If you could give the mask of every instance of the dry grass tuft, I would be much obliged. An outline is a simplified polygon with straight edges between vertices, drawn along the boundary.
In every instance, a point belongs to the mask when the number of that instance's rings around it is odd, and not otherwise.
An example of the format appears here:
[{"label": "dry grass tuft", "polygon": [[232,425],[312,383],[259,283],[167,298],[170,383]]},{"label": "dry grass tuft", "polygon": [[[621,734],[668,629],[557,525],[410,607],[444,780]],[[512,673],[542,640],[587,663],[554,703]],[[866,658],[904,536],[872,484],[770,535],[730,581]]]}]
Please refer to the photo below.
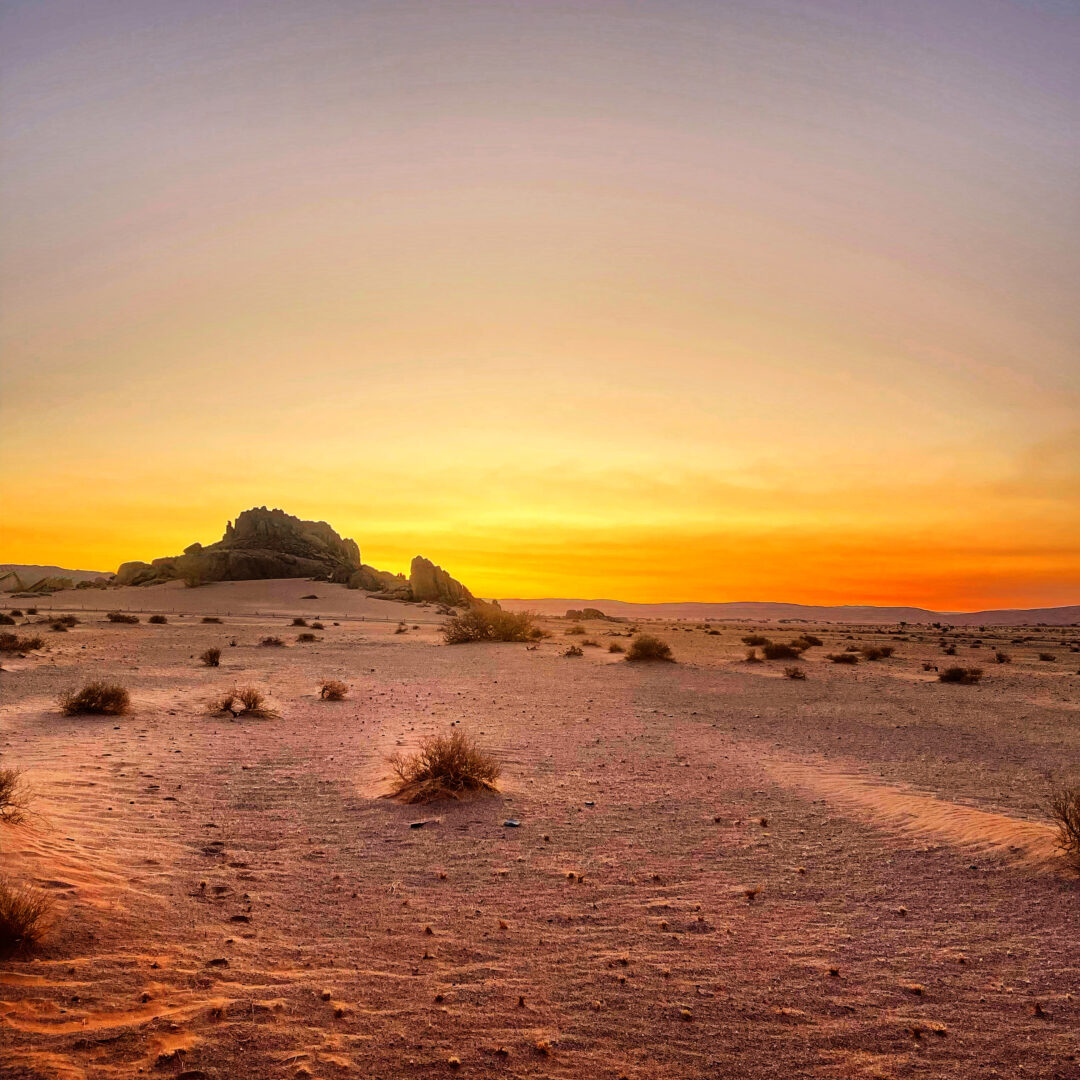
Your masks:
[{"label": "dry grass tuft", "polygon": [[444,797],[459,798],[465,793],[497,790],[495,784],[501,770],[496,760],[480,748],[460,729],[449,734],[430,737],[423,742],[416,753],[407,757],[397,754],[389,759],[398,782],[394,797],[409,803],[428,802]]},{"label": "dry grass tuft", "polygon": [[742,642],[749,646],[761,647],[771,643],[771,639],[761,634],[749,634],[742,637]]},{"label": "dry grass tuft", "polygon": [[200,620],[204,624],[222,624],[222,619],[218,617],[214,616],[205,616]]},{"label": "dry grass tuft", "polygon": [[866,661],[876,661],[888,658],[892,656],[895,649],[891,646],[867,646],[860,649],[861,654]]},{"label": "dry grass tuft", "polygon": [[318,639],[314,633],[309,632],[304,632],[297,635],[297,642],[302,643],[315,643]]},{"label": "dry grass tuft", "polygon": [[321,700],[338,701],[343,700],[346,696],[348,692],[348,687],[344,682],[337,680],[327,680],[322,685],[320,689],[320,696]]},{"label": "dry grass tuft", "polygon": [[446,644],[456,644],[487,641],[518,642],[530,640],[533,629],[533,615],[529,612],[508,612],[492,605],[477,605],[465,612],[448,620],[442,629]]},{"label": "dry grass tuft", "polygon": [[842,653],[827,654],[827,659],[836,664],[846,664],[850,665],[858,663],[858,657],[853,653],[844,652]]},{"label": "dry grass tuft", "polygon": [[284,642],[280,637],[272,636],[268,636],[261,639],[259,643],[260,647],[284,647]]},{"label": "dry grass tuft", "polygon": [[221,652],[220,648],[213,647],[207,649],[201,654],[199,658],[205,666],[212,667],[218,667],[220,664]]},{"label": "dry grass tuft", "polygon": [[569,645],[566,650],[561,654],[565,657],[582,657],[584,653],[582,648],[576,645]]},{"label": "dry grass tuft", "polygon": [[130,705],[130,695],[122,685],[98,680],[87,682],[79,691],[67,691],[60,696],[59,705],[62,713],[69,716],[80,715],[121,715],[129,711]]},{"label": "dry grass tuft", "polygon": [[675,662],[670,646],[660,638],[647,634],[639,634],[632,642],[629,650],[626,655],[626,660],[632,662],[649,662],[658,661]]},{"label": "dry grass tuft", "polygon": [[106,617],[110,623],[119,624],[136,624],[140,621],[138,616],[123,613],[116,611],[108,613]]},{"label": "dry grass tuft", "polygon": [[234,719],[240,716],[246,716],[262,719],[274,719],[280,714],[270,706],[262,692],[256,688],[251,686],[242,688],[234,688],[219,695],[211,701],[209,708],[210,713],[230,713]]},{"label": "dry grass tuft", "polygon": [[1054,789],[1050,801],[1050,812],[1059,829],[1058,844],[1066,858],[1073,868],[1080,872],[1080,786],[1061,786]]},{"label": "dry grass tuft", "polygon": [[947,668],[939,674],[938,681],[945,683],[962,684],[974,684],[979,682],[983,673],[980,668],[966,668],[957,666]]},{"label": "dry grass tuft", "polygon": [[611,642],[608,646],[609,653],[625,653],[625,648],[617,642]]},{"label": "dry grass tuft", "polygon": [[149,617],[147,621],[151,624],[158,625],[167,624],[168,620],[166,616],[160,614],[156,614]]},{"label": "dry grass tuft", "polygon": [[306,619],[302,617],[297,617],[292,620],[292,626],[297,627],[307,627],[308,623]]},{"label": "dry grass tuft", "polygon": [[792,680],[805,680],[807,676],[806,672],[801,668],[797,666],[789,666],[784,669],[785,677]]},{"label": "dry grass tuft", "polygon": [[789,659],[798,659],[801,655],[803,649],[798,642],[792,642],[788,644],[770,642],[762,647],[762,652],[766,660]]},{"label": "dry grass tuft", "polygon": [[6,956],[31,950],[41,942],[48,929],[52,908],[52,899],[40,891],[27,886],[17,884],[6,878],[0,878],[0,955]]},{"label": "dry grass tuft", "polygon": [[42,649],[45,645],[44,639],[38,635],[20,637],[10,632],[0,633],[0,652],[21,653]]},{"label": "dry grass tuft", "polygon": [[23,821],[33,796],[33,791],[23,778],[22,772],[16,768],[0,768],[0,821],[12,824],[17,824]]}]

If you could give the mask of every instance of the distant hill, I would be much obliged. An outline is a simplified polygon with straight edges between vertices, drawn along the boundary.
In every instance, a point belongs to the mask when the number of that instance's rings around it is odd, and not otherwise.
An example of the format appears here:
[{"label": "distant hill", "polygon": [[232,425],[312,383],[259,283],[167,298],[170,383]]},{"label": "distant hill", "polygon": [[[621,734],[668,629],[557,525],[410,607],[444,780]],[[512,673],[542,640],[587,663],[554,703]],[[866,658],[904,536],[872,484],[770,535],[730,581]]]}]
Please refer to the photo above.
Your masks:
[{"label": "distant hill", "polygon": [[544,615],[563,615],[570,609],[596,608],[611,616],[642,619],[655,618],[702,621],[709,619],[748,622],[799,620],[810,622],[828,622],[881,624],[942,622],[953,625],[1080,625],[1080,605],[1047,608],[990,610],[971,612],[940,612],[914,607],[822,606],[761,602],[741,602],[719,603],[685,602],[642,604],[603,599],[565,599],[559,598],[529,599],[511,598],[499,600],[500,605],[509,610],[532,610]]},{"label": "distant hill", "polygon": [[[73,570],[50,565],[16,564],[0,564],[0,579],[5,579],[10,574],[15,575],[23,588],[29,588],[39,581],[48,578],[68,578],[77,583],[81,581],[93,581],[99,578],[109,579],[112,575],[112,571]],[[0,582],[0,588],[11,592],[11,584],[6,579]]]}]

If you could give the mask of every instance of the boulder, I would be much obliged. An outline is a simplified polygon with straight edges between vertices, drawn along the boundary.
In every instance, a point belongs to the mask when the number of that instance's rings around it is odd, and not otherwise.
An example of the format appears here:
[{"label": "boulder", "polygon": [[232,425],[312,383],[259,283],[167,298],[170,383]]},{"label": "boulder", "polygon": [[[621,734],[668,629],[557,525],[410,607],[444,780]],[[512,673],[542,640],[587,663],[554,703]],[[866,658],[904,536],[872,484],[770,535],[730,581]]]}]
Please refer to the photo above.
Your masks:
[{"label": "boulder", "polygon": [[417,556],[411,562],[409,581],[413,600],[420,602],[436,601],[451,605],[470,604],[474,602],[474,598],[467,588],[448,574],[445,570],[423,557]]}]

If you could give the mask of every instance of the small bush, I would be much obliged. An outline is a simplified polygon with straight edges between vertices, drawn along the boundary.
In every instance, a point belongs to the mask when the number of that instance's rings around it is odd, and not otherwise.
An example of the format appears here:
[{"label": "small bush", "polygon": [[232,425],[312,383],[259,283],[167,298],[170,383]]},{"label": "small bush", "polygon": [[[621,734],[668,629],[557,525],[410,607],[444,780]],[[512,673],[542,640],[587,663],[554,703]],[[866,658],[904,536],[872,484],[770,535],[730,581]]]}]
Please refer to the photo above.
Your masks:
[{"label": "small bush", "polygon": [[317,630],[323,630],[326,628],[322,622],[315,621],[310,624],[312,629]]},{"label": "small bush", "polygon": [[298,635],[296,640],[300,643],[315,643],[318,639],[315,633],[305,632]]},{"label": "small bush", "polygon": [[858,663],[858,658],[856,654],[848,652],[827,654],[827,659],[836,664],[843,664],[852,665]]},{"label": "small bush", "polygon": [[43,649],[45,644],[44,639],[37,635],[21,637],[9,632],[0,633],[0,652],[23,653]]},{"label": "small bush", "polygon": [[66,626],[70,628],[80,624],[80,619],[74,615],[68,614],[59,617],[57,621],[61,622]]},{"label": "small bush", "polygon": [[38,609],[35,607],[30,607],[26,609],[26,614],[29,616],[36,616],[38,613]]},{"label": "small bush", "polygon": [[407,625],[403,622],[400,622],[393,632],[396,634],[402,634],[407,633],[408,629]]},{"label": "small bush", "polygon": [[106,617],[109,622],[115,624],[136,624],[140,621],[138,616],[123,613],[116,611],[108,613]]},{"label": "small bush", "polygon": [[784,668],[784,674],[786,678],[794,680],[805,680],[807,677],[806,672],[798,666],[789,666]]},{"label": "small bush", "polygon": [[796,642],[788,644],[770,642],[769,644],[763,646],[762,651],[766,660],[791,659],[796,659],[800,657],[802,650]]},{"label": "small bush", "polygon": [[320,691],[320,696],[321,700],[338,701],[343,700],[346,696],[348,692],[348,686],[343,682],[336,680],[328,680],[322,684]]},{"label": "small bush", "polygon": [[799,637],[799,643],[804,643],[804,648],[819,647],[824,644],[823,640],[813,634],[805,633]]},{"label": "small bush", "polygon": [[584,635],[586,632],[585,628],[579,624],[577,624],[567,629],[566,633],[569,635]]},{"label": "small bush", "polygon": [[758,656],[755,648],[751,647],[747,651],[745,658],[745,662],[754,664],[763,662],[762,658]]},{"label": "small bush", "polygon": [[47,894],[27,886],[17,884],[8,878],[0,878],[0,955],[7,956],[31,950],[41,942],[48,929],[53,904]]},{"label": "small bush", "polygon": [[1037,655],[1039,660],[1045,662],[1052,662],[1057,659],[1056,655],[1046,652],[1041,652]]},{"label": "small bush", "polygon": [[741,642],[747,645],[759,647],[767,645],[771,643],[771,639],[765,636],[758,634],[749,634],[742,637]]},{"label": "small bush", "polygon": [[242,715],[265,719],[274,718],[279,714],[267,703],[264,695],[256,687],[235,688],[219,695],[210,703],[210,711],[215,713],[228,712],[235,718]]},{"label": "small bush", "polygon": [[456,644],[489,641],[508,642],[518,642],[531,640],[533,628],[533,616],[531,612],[508,612],[492,605],[477,605],[467,611],[448,620],[442,629],[446,644]]},{"label": "small bush", "polygon": [[220,665],[221,653],[221,648],[212,647],[207,649],[201,654],[199,658],[206,667],[217,667]]},{"label": "small bush", "polygon": [[20,617],[25,613],[20,609],[16,608],[11,610],[10,614],[15,617]]},{"label": "small bush", "polygon": [[1058,826],[1058,844],[1067,859],[1076,870],[1080,872],[1080,786],[1061,787],[1055,789],[1052,793],[1050,803],[1051,816]]},{"label": "small bush", "polygon": [[1002,651],[996,651],[994,655],[995,657],[995,661],[999,664],[1006,664],[1011,662],[1012,658],[1009,653]]},{"label": "small bush", "polygon": [[292,620],[292,626],[297,627],[307,627],[308,623],[306,619],[302,617],[297,617]]},{"label": "small bush", "polygon": [[284,642],[281,638],[274,636],[268,636],[261,639],[259,643],[260,647],[284,647]]},{"label": "small bush", "polygon": [[629,650],[626,655],[626,660],[631,662],[674,661],[670,646],[660,638],[647,634],[639,634],[632,642]]},{"label": "small bush", "polygon": [[866,661],[876,661],[891,657],[894,651],[893,646],[867,646],[860,649],[861,654]]},{"label": "small bush", "polygon": [[218,617],[212,616],[205,616],[200,620],[204,624],[222,624],[222,619]]},{"label": "small bush", "polygon": [[68,632],[68,627],[61,621],[58,620],[51,623],[50,627],[53,632]]},{"label": "small bush", "polygon": [[943,653],[946,655],[956,655],[956,646],[949,645],[943,648]]},{"label": "small bush", "polygon": [[565,657],[582,657],[584,653],[582,648],[576,645],[570,644],[562,654]]},{"label": "small bush", "polygon": [[158,614],[148,617],[148,623],[156,625],[162,625],[167,624],[168,620],[166,616]]},{"label": "small bush", "polygon": [[397,779],[396,797],[410,803],[426,802],[443,797],[459,798],[464,792],[493,791],[501,769],[495,759],[481,749],[460,730],[456,730],[447,735],[434,736],[425,740],[416,753],[407,757],[396,753],[389,761]]},{"label": "small bush", "polygon": [[585,647],[600,647],[598,642],[592,639],[582,639],[581,645]]},{"label": "small bush", "polygon": [[33,796],[32,790],[24,780],[21,771],[15,768],[0,768],[0,820],[12,824],[17,824],[23,820]]},{"label": "small bush", "polygon": [[96,715],[122,715],[130,709],[130,696],[127,690],[119,684],[95,680],[85,684],[79,691],[67,691],[59,697],[59,705],[62,712],[69,716],[85,714]]},{"label": "small bush", "polygon": [[973,684],[979,682],[983,673],[980,668],[967,668],[956,666],[947,668],[939,674],[939,681],[944,683],[965,684]]},{"label": "small bush", "polygon": [[12,616],[5,614],[0,614],[0,625],[16,625],[16,620]]},{"label": "small bush", "polygon": [[613,642],[609,643],[608,648],[609,653],[625,653],[625,648],[617,642]]}]

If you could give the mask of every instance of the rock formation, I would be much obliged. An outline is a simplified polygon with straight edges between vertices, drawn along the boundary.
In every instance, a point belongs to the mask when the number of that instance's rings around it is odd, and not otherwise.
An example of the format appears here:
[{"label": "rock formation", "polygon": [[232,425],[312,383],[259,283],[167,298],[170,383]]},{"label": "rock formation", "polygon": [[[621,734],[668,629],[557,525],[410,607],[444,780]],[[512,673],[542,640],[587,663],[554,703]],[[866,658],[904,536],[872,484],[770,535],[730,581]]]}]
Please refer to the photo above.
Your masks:
[{"label": "rock formation", "polygon": [[179,556],[154,559],[152,563],[126,561],[116,573],[117,585],[147,585],[180,578],[192,586],[216,581],[302,577],[341,583],[388,599],[444,603],[452,606],[473,603],[472,593],[440,567],[419,556],[413,559],[409,576],[382,571],[362,563],[358,546],[353,540],[340,537],[326,522],[303,521],[278,509],[248,509],[227,525],[222,540],[210,545],[192,544]]}]

